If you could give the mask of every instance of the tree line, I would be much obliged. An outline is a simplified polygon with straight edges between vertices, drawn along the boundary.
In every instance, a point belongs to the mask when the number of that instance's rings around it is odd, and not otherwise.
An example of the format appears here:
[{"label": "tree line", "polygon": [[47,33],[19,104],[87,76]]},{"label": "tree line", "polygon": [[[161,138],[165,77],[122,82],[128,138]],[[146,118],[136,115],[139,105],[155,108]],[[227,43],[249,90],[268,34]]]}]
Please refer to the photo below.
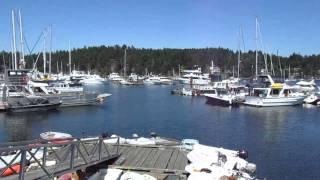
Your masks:
[{"label": "tree line", "polygon": [[[179,68],[189,69],[196,65],[202,68],[203,72],[208,72],[212,60],[214,65],[220,68],[222,72],[231,76],[233,73],[237,73],[238,56],[238,52],[225,48],[204,48],[174,49],[170,48],[158,49],[136,48],[132,46],[119,45],[109,46],[87,47],[79,48],[71,50],[72,62],[72,69],[97,73],[104,76],[112,72],[123,72],[124,62],[124,51],[127,51],[126,64],[127,74],[132,72],[140,74],[150,73],[168,75],[172,75],[173,72],[178,73]],[[273,73],[277,76],[284,76],[288,77],[290,68],[291,75],[298,77],[319,77],[320,73],[320,55],[302,55],[294,53],[287,57],[272,55],[267,55],[259,51],[258,60],[259,71],[265,67],[265,62],[267,62],[269,73]],[[255,58],[256,56],[255,51],[250,50],[246,52],[241,52],[240,77],[244,77],[248,78],[255,76]],[[62,50],[52,52],[52,73],[63,72],[67,73],[69,68],[69,55],[68,51]],[[25,57],[26,63],[26,68],[31,69],[36,61],[36,67],[39,71],[43,71],[43,58],[42,54],[32,54]],[[11,66],[12,53],[2,51],[2,70],[6,66],[7,68]],[[273,72],[271,69],[271,60],[272,58]],[[49,56],[47,52],[47,61]]]}]

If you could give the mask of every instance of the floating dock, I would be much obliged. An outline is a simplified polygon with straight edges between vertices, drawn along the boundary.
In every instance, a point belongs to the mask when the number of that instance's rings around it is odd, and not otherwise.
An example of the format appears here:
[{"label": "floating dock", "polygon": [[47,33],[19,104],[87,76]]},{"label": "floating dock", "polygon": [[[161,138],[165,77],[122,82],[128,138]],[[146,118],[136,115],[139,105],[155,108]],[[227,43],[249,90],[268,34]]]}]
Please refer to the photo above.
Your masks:
[{"label": "floating dock", "polygon": [[[52,142],[32,141],[2,144],[0,144],[0,154],[10,154],[10,152],[16,152],[15,154],[1,156],[0,163],[2,163],[1,174],[10,169],[13,171],[13,175],[4,177],[0,177],[0,179],[10,180],[17,179],[51,179],[69,173],[79,171],[84,171],[92,166],[95,170],[97,164],[99,168],[114,168],[139,173],[148,174],[158,179],[187,179],[187,173],[184,169],[188,162],[186,154],[186,151],[177,146],[173,143],[157,145],[137,145],[123,144],[119,143],[119,139],[113,139],[114,143],[112,144],[103,141],[111,139],[98,137],[97,138],[77,139],[59,142]],[[12,167],[18,163],[21,169],[25,170],[15,172]]]},{"label": "floating dock", "polygon": [[187,152],[183,150],[179,147],[167,146],[147,146],[125,145],[119,145],[119,153],[120,155],[115,162],[108,166],[108,168],[112,168],[121,169],[125,171],[132,171],[145,174],[148,174],[158,179],[187,179],[187,173],[184,169],[188,162],[187,155],[186,157]]}]

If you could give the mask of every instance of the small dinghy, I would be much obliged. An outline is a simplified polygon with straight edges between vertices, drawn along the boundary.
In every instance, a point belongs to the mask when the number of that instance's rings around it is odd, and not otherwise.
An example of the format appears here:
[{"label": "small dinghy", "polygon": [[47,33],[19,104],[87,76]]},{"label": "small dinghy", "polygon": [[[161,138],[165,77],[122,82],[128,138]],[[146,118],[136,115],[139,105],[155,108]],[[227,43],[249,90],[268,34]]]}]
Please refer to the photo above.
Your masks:
[{"label": "small dinghy", "polygon": [[49,141],[51,143],[56,144],[60,144],[68,142],[72,140],[73,139],[72,135],[66,133],[56,132],[49,131],[47,132],[41,133],[40,136],[41,139]]}]

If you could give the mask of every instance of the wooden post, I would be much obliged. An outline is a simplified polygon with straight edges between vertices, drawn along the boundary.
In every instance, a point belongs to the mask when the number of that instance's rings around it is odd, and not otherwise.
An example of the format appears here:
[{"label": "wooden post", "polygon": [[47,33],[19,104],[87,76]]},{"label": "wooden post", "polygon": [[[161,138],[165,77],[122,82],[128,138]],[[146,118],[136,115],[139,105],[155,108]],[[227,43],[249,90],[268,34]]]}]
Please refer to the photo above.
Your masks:
[{"label": "wooden post", "polygon": [[24,180],[24,172],[25,174],[24,170],[26,165],[26,150],[21,150],[21,154],[20,169],[19,176],[19,180]]}]

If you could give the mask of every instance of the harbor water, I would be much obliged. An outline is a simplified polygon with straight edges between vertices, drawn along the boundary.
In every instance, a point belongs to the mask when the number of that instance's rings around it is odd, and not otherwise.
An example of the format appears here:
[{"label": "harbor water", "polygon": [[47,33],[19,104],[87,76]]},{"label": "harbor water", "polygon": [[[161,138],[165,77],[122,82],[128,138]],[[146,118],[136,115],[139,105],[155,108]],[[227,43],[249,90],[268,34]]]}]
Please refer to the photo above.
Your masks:
[{"label": "harbor water", "polygon": [[242,106],[233,108],[208,105],[205,98],[201,97],[176,96],[170,94],[171,86],[122,86],[109,83],[98,87],[86,87],[88,91],[108,92],[112,94],[104,105],[98,106],[62,108],[56,111],[13,114],[0,113],[0,142],[28,140],[38,138],[40,133],[46,131],[56,131],[69,133],[75,136],[99,135],[103,133],[116,134],[128,137],[135,133],[141,136],[148,136],[151,132],[155,132],[159,135],[178,139],[187,138],[199,139],[200,143],[215,146],[220,146],[230,149],[245,149],[249,151],[249,161],[257,164],[257,175],[269,179],[316,179],[320,178],[320,171],[316,168],[320,167],[320,108],[315,106],[304,106],[259,108]]}]

